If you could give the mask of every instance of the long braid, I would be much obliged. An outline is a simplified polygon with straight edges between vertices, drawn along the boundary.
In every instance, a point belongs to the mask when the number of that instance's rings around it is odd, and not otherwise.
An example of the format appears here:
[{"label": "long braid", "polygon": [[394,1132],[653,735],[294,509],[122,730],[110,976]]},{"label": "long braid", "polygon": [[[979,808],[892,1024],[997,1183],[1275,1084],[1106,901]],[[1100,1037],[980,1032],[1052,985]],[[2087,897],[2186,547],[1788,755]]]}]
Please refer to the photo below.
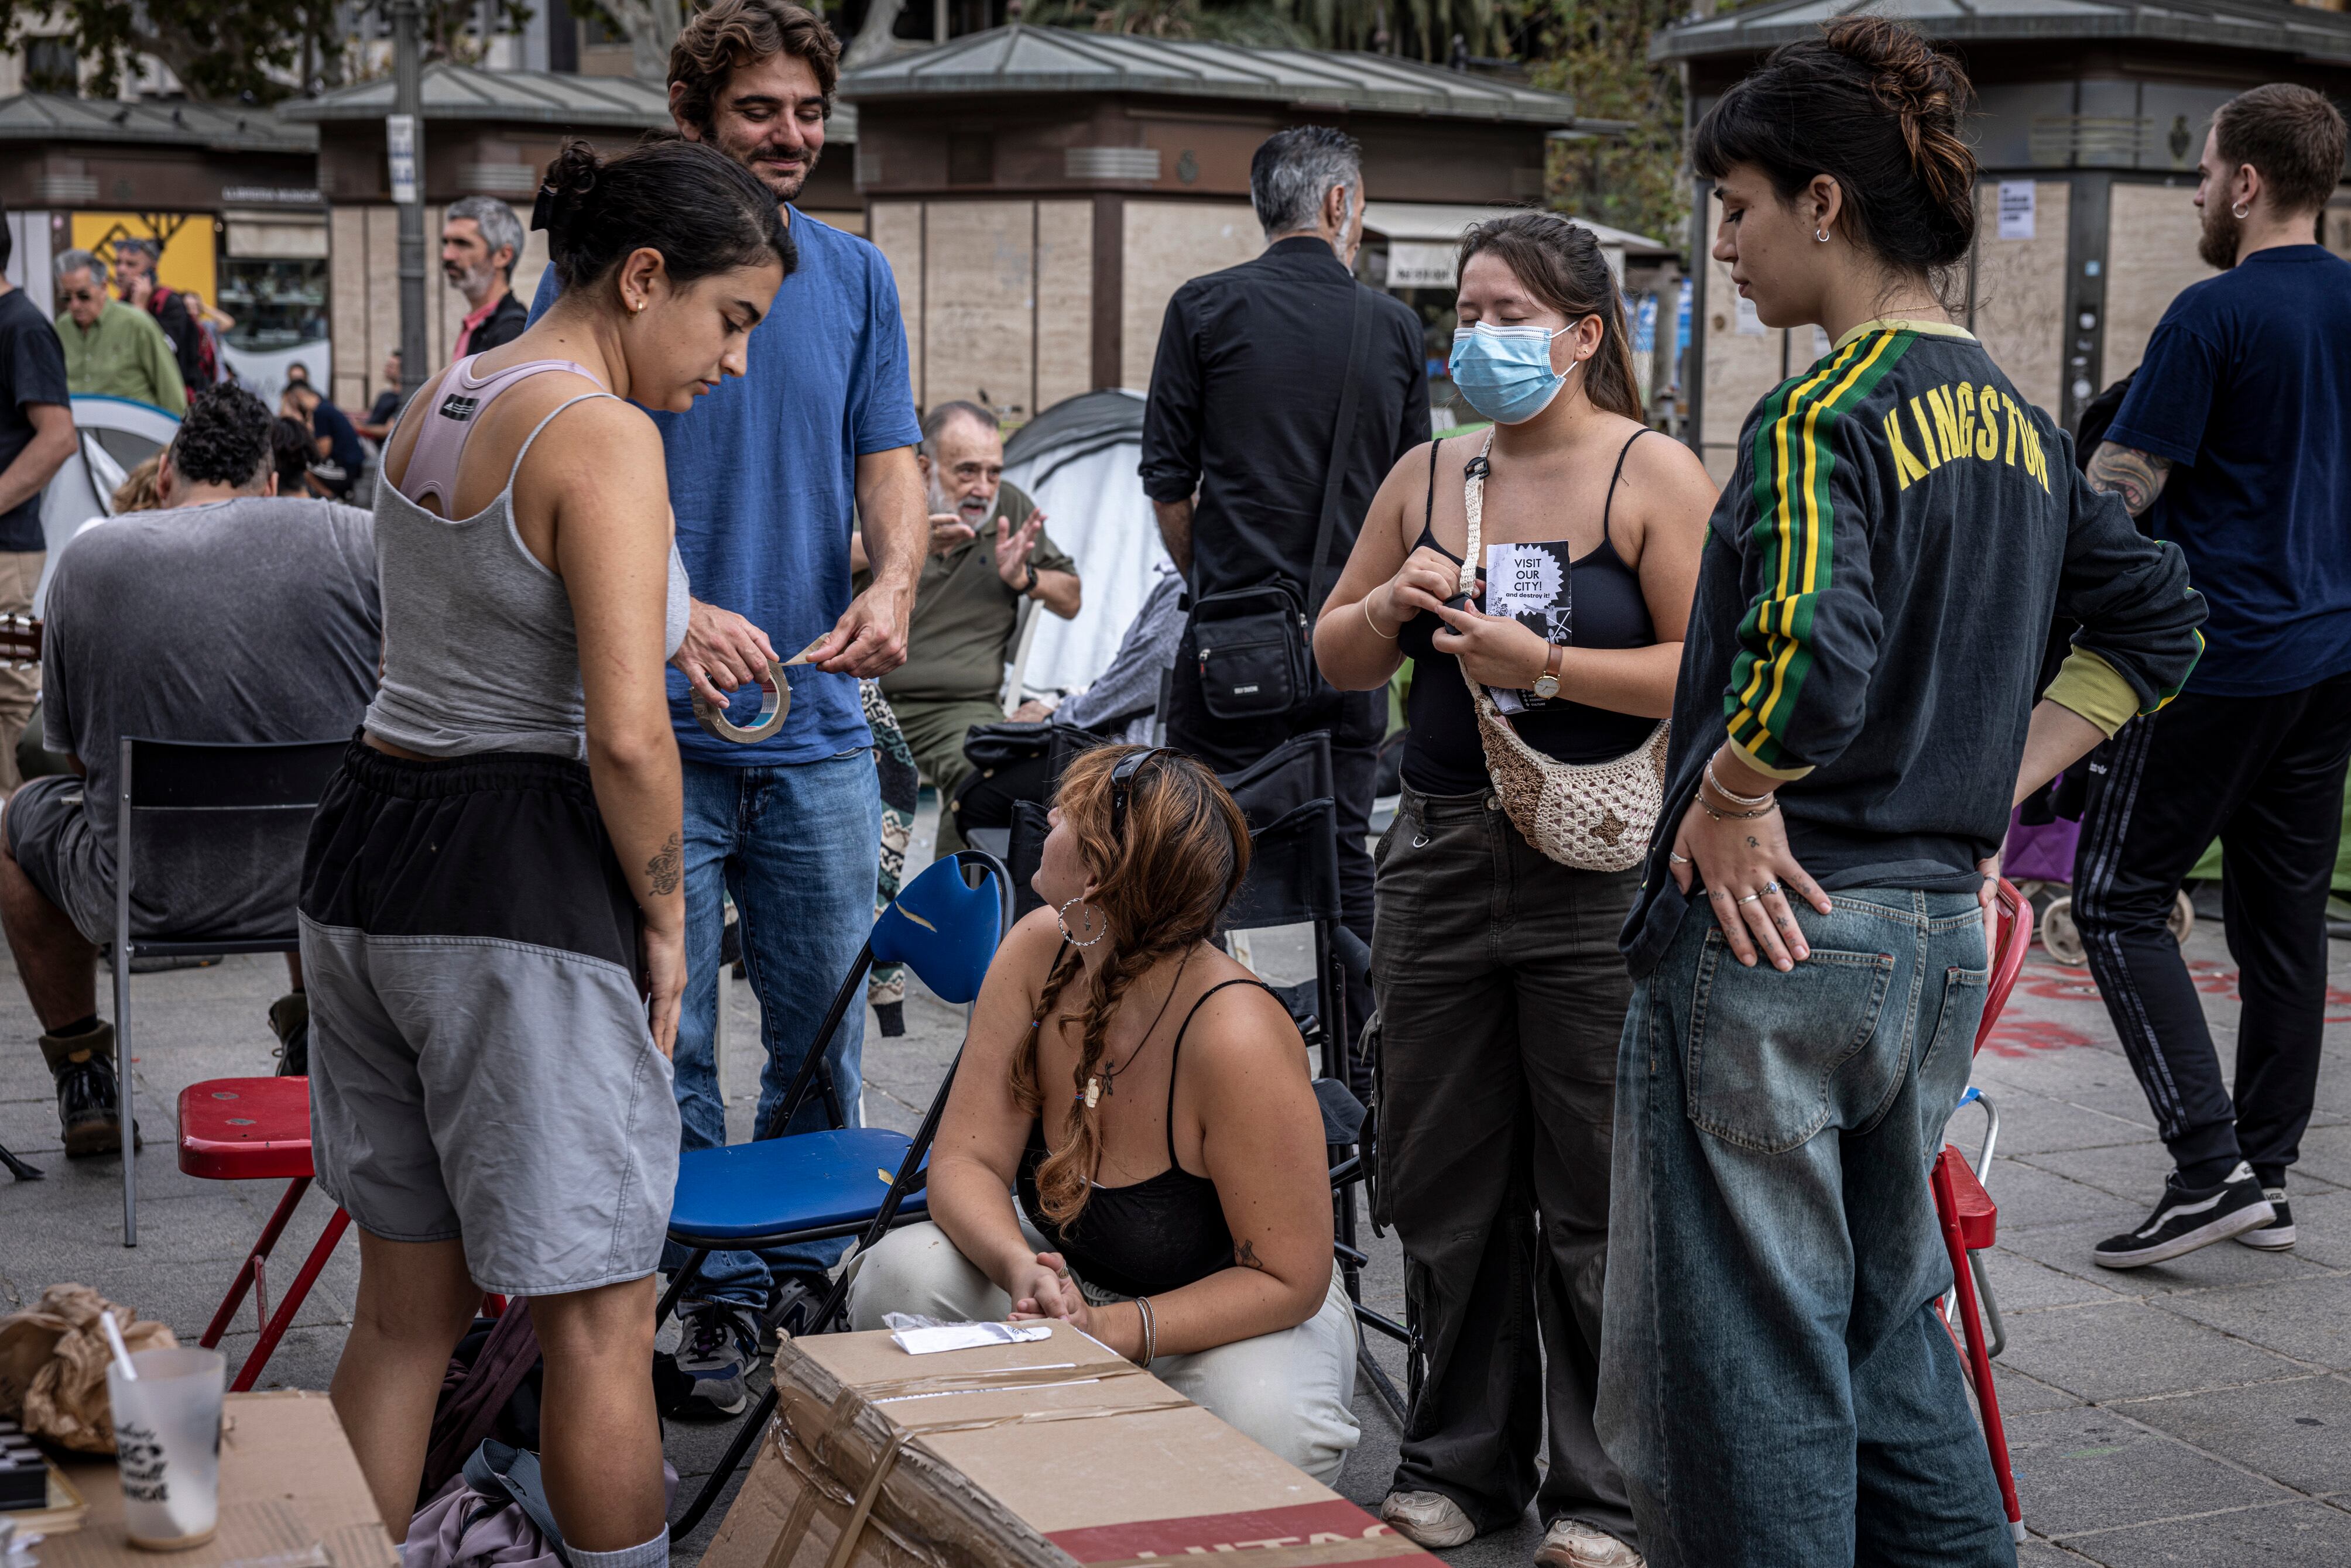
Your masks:
[{"label": "long braid", "polygon": [[1103,1155],[1102,1109],[1086,1104],[1085,1087],[1102,1072],[1112,1020],[1134,985],[1165,961],[1179,958],[1210,933],[1247,867],[1247,823],[1209,771],[1190,759],[1173,757],[1137,781],[1123,843],[1107,832],[1107,780],[1112,766],[1132,747],[1103,747],[1077,759],[1063,779],[1058,799],[1065,823],[1079,834],[1085,857],[1100,876],[1088,899],[1106,925],[1107,953],[1092,969],[1084,1007],[1074,1016],[1055,1017],[1071,983],[1086,966],[1075,947],[1064,947],[1048,976],[1009,1074],[1014,1101],[1027,1114],[1041,1117],[1048,1100],[1040,1066],[1041,1040],[1049,1019],[1058,1030],[1078,1023],[1082,1038],[1071,1081],[1073,1098],[1069,1141],[1041,1162],[1034,1174],[1041,1209],[1057,1226],[1067,1226],[1084,1209]]}]

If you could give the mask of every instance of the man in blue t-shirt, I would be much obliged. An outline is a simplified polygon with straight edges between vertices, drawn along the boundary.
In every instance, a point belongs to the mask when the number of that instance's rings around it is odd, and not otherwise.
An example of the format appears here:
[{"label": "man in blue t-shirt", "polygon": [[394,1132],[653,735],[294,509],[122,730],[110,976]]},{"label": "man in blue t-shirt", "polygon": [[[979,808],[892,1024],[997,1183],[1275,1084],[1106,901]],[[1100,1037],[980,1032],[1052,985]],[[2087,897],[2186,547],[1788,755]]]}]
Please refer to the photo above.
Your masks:
[{"label": "man in blue t-shirt", "polygon": [[[684,769],[688,986],[677,1032],[674,1075],[687,1149],[725,1145],[727,1134],[714,1055],[724,890],[737,904],[746,971],[758,996],[767,1057],[754,1134],[772,1119],[872,920],[881,823],[877,776],[857,683],[898,666],[929,531],[903,325],[893,277],[877,248],[790,208],[820,152],[838,72],[838,43],[821,18],[786,0],[716,0],[683,29],[670,57],[669,104],[679,132],[736,156],[783,200],[799,262],[749,340],[748,369],[681,414],[660,413],[677,540],[694,595],[688,635],[674,661],[669,692]],[[683,1303],[678,1369],[691,1383],[672,1414],[726,1415],[742,1409],[764,1313],[789,1313],[797,1290],[821,1291],[845,1240],[788,1249],[712,1253]],[[768,662],[806,650],[814,666],[792,668],[789,716],[776,737],[747,746],[716,738],[693,718],[691,697],[741,692],[733,716],[748,725]],[[830,1039],[825,1058],[842,1111],[857,1118],[865,1009],[858,1007]],[[858,527],[874,580],[852,597],[850,558],[852,527]],[[811,1093],[789,1130],[826,1126],[823,1096]],[[541,280],[533,319],[552,301],[552,269]],[[686,1254],[673,1246],[664,1270],[682,1269]]]},{"label": "man in blue t-shirt", "polygon": [[[2301,86],[2268,85],[2237,97],[2217,113],[2200,161],[2201,257],[2222,272],[2183,291],[2166,313],[2088,474],[2185,552],[2192,582],[2210,606],[2202,659],[2176,702],[2126,729],[2093,763],[2075,870],[2074,907],[2095,979],[2177,1166],[2147,1222],[2099,1244],[2095,1260],[2112,1269],[2155,1263],[2227,1238],[2276,1251],[2295,1242],[2283,1182],[2314,1106],[2327,982],[2325,903],[2342,828],[2346,761],[2351,761],[2351,266],[2312,241],[2346,159],[2346,122],[2323,95]],[[2242,996],[2233,1103],[2194,984],[2167,925],[2181,882],[2217,835],[2223,844],[2226,934]]]}]

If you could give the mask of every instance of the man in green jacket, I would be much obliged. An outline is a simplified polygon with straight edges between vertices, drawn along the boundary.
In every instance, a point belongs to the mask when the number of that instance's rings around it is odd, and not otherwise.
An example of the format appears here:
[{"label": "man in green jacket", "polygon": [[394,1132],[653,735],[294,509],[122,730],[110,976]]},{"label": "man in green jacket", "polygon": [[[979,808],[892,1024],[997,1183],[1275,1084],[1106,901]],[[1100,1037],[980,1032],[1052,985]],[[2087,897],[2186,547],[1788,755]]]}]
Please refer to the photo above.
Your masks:
[{"label": "man in green jacket", "polygon": [[178,416],[184,415],[187,406],[184,384],[173,350],[152,316],[144,310],[110,298],[106,264],[87,250],[74,248],[60,255],[55,262],[58,290],[67,308],[54,321],[64,350],[68,388],[72,393],[118,396],[151,404]]},{"label": "man in green jacket", "polygon": [[[880,678],[881,691],[893,709],[920,772],[938,791],[941,810],[935,852],[943,855],[967,846],[952,809],[956,790],[972,770],[962,744],[974,725],[1002,721],[1006,714],[999,694],[1024,601],[1034,600],[1058,617],[1072,619],[1081,604],[1076,564],[1042,532],[1044,516],[1026,495],[1003,482],[1003,443],[995,416],[973,402],[955,400],[934,407],[925,419],[918,463],[930,486],[932,547],[921,574],[904,664]],[[852,544],[852,569],[863,571],[862,553]]]}]

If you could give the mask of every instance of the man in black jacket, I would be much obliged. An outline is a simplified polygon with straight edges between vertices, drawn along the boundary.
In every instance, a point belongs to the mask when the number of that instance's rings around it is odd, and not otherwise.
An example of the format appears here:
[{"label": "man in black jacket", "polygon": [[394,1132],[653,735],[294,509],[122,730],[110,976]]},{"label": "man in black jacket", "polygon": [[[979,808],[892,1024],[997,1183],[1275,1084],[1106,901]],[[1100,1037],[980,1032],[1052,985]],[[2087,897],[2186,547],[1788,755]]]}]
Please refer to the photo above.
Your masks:
[{"label": "man in black jacket", "polygon": [[[1346,926],[1368,944],[1373,916],[1373,867],[1365,846],[1379,742],[1386,727],[1385,692],[1340,693],[1322,681],[1304,653],[1305,690],[1287,711],[1236,716],[1225,693],[1204,694],[1200,632],[1203,601],[1237,590],[1282,584],[1308,627],[1347,559],[1370,501],[1395,462],[1431,434],[1422,324],[1408,305],[1354,281],[1351,269],[1363,230],[1364,196],[1358,143],[1336,129],[1311,126],[1281,131],[1259,146],[1251,165],[1251,199],[1270,243],[1259,258],[1186,283],[1168,303],[1152,375],[1140,471],[1169,553],[1188,581],[1193,618],[1178,648],[1167,720],[1167,741],[1224,772],[1246,767],[1296,734],[1329,730],[1336,776],[1341,883]],[[1350,996],[1350,1015],[1360,1021],[1371,1007],[1367,986]],[[1361,310],[1362,361],[1351,370]],[[1335,465],[1335,495],[1325,495]]]}]

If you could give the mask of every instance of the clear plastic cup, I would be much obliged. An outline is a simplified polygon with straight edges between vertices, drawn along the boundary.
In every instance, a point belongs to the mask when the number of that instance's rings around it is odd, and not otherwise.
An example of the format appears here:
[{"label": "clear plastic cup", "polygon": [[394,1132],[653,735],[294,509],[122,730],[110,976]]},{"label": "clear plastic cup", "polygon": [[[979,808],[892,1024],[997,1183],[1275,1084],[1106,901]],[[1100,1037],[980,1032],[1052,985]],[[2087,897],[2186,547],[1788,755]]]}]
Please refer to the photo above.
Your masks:
[{"label": "clear plastic cup", "polygon": [[139,1376],[126,1381],[117,1365],[109,1365],[108,1378],[128,1537],[132,1546],[165,1551],[198,1546],[213,1538],[217,1521],[219,1455],[225,1370],[225,1355],[216,1351],[185,1347],[138,1353],[131,1358]]}]

